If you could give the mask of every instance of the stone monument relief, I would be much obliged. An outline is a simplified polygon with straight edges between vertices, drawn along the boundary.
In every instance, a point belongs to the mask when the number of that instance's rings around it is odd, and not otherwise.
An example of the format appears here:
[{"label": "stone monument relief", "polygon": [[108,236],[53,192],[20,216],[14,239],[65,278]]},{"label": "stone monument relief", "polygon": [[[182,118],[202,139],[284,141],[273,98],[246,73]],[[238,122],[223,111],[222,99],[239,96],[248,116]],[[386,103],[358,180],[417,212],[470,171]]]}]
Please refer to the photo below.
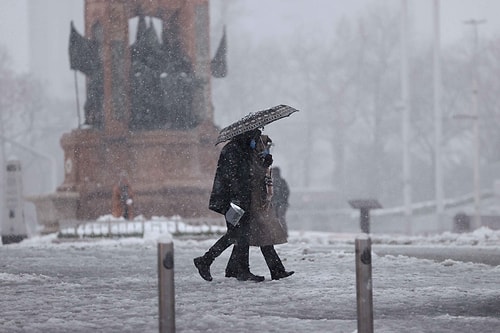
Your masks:
[{"label": "stone monument relief", "polygon": [[[69,50],[71,68],[86,75],[86,94],[83,125],[62,136],[61,142],[65,158],[65,172],[64,181],[53,194],[37,197],[32,200],[36,205],[39,222],[45,226],[45,232],[51,232],[58,229],[58,222],[64,219],[90,220],[111,213],[112,193],[120,178],[126,176],[134,195],[134,214],[147,217],[180,215],[185,218],[213,217],[207,207],[218,155],[218,148],[214,145],[218,132],[214,124],[210,88],[210,76],[225,77],[225,36],[214,59],[210,61],[208,0],[117,0],[113,1],[85,0],[85,34],[81,35],[71,23]],[[134,41],[129,43],[129,21],[137,17],[137,26]],[[161,24],[161,30],[157,31],[153,19]]]}]

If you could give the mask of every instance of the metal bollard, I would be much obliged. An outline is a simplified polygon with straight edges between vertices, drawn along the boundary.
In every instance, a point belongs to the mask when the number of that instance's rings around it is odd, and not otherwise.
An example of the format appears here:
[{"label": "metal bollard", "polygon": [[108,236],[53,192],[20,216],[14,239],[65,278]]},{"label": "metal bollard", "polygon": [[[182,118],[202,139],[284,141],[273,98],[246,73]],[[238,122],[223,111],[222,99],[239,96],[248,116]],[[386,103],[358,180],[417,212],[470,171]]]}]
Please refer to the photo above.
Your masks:
[{"label": "metal bollard", "polygon": [[163,242],[159,239],[158,244],[158,275],[159,297],[159,333],[175,333],[175,300],[174,277],[174,258],[173,243],[171,240],[167,242]]},{"label": "metal bollard", "polygon": [[355,239],[356,271],[357,310],[357,315],[358,333],[373,333],[373,310],[372,287],[371,251],[371,240],[368,236],[367,238]]}]

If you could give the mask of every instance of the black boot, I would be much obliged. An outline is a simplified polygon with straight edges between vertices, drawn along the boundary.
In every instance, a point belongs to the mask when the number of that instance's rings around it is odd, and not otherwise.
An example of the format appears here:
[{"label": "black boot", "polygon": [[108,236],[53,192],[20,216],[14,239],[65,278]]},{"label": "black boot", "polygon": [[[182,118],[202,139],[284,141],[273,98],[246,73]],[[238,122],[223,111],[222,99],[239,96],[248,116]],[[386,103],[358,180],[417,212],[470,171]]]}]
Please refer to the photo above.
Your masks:
[{"label": "black boot", "polygon": [[294,271],[282,271],[280,272],[276,272],[273,274],[271,274],[271,276],[272,280],[279,280],[279,279],[288,277],[294,274]]},{"label": "black boot", "polygon": [[198,270],[199,273],[202,278],[208,281],[212,281],[213,279],[210,272],[210,266],[215,259],[226,249],[232,244],[230,234],[226,233],[201,257],[194,258],[194,264]]},{"label": "black boot", "polygon": [[235,245],[226,269],[226,276],[230,275],[236,277],[240,281],[251,281],[260,282],[264,281],[264,277],[252,274],[249,268],[249,248],[248,244],[240,240],[240,243],[235,244]]},{"label": "black boot", "polygon": [[202,256],[203,257],[200,257],[194,258],[194,264],[198,270],[199,273],[201,277],[207,281],[212,281],[213,279],[210,272],[210,262],[209,264],[207,259]]},{"label": "black boot", "polygon": [[238,273],[236,277],[238,281],[248,281],[261,282],[265,280],[264,276],[255,275],[249,271],[245,272]]},{"label": "black boot", "polygon": [[235,278],[237,277],[237,273],[235,272],[226,270],[225,273],[225,277],[230,278]]},{"label": "black boot", "polygon": [[264,257],[270,271],[272,281],[273,280],[278,280],[282,278],[285,278],[294,274],[294,271],[286,271],[277,253],[272,245],[267,246],[262,246],[261,251]]},{"label": "black boot", "polygon": [[237,278],[237,274],[238,275],[235,271],[230,270],[226,270],[225,273],[225,277],[230,278]]}]

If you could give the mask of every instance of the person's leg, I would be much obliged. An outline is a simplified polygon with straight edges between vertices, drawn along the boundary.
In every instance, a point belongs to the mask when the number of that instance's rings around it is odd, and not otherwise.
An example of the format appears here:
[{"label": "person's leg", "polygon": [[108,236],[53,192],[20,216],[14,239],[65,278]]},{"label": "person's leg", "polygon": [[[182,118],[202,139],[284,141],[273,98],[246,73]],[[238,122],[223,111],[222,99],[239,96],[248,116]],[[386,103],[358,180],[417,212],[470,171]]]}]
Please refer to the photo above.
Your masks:
[{"label": "person's leg", "polygon": [[239,243],[235,244],[233,251],[236,253],[234,259],[236,263],[237,271],[236,278],[240,281],[251,281],[260,282],[266,279],[262,276],[256,275],[250,272],[249,265],[249,245],[243,241],[243,244]]},{"label": "person's leg", "polygon": [[263,255],[270,272],[272,280],[276,280],[287,277],[295,273],[292,271],[286,271],[276,251],[275,250],[273,244],[268,246],[264,246],[260,247],[261,251]]},{"label": "person's leg", "polygon": [[250,280],[259,282],[266,279],[262,276],[255,275],[249,271],[249,246],[243,246],[239,244],[235,244],[234,246],[226,267],[225,274],[226,277],[233,277],[239,280]]},{"label": "person's leg", "polygon": [[199,273],[202,278],[208,281],[212,281],[212,277],[210,271],[210,266],[216,258],[226,250],[233,242],[232,238],[230,233],[226,233],[201,257],[194,258],[194,264],[197,268]]},{"label": "person's leg", "polygon": [[239,247],[235,245],[232,251],[225,270],[225,276],[228,277],[237,277],[237,274],[239,270],[238,263],[237,264],[238,253]]},{"label": "person's leg", "polygon": [[244,215],[237,229],[237,233],[235,233],[235,244],[226,268],[226,277],[235,277],[241,281],[254,281],[259,282],[265,279],[263,276],[258,276],[251,273],[249,267],[249,246],[248,241],[249,223],[248,216]]}]

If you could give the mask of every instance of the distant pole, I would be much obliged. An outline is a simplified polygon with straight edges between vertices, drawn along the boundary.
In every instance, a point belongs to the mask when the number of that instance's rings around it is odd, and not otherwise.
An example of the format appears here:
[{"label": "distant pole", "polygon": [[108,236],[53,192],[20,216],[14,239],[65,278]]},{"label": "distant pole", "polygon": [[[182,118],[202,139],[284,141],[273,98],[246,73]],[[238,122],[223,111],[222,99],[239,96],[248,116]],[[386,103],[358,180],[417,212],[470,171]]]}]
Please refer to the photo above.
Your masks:
[{"label": "distant pole", "polygon": [[78,128],[82,127],[81,126],[81,122],[80,109],[79,97],[78,86],[77,76],[77,72],[78,71],[74,70],[74,78],[75,86],[76,102],[77,110]]},{"label": "distant pole", "polygon": [[401,91],[402,113],[402,126],[403,148],[403,188],[405,220],[406,220],[407,232],[411,234],[411,217],[412,213],[411,180],[410,155],[410,114],[409,91],[408,58],[408,33],[407,29],[408,13],[408,0],[402,0],[401,7],[401,28],[400,32],[401,54]]},{"label": "distant pole", "polygon": [[434,98],[434,122],[435,136],[434,140],[435,162],[435,192],[437,225],[442,229],[444,210],[444,194],[443,185],[442,162],[442,124],[441,91],[442,86],[441,69],[440,31],[440,0],[434,0],[434,49],[433,74]]},{"label": "distant pole", "polygon": [[368,237],[364,238],[359,238],[355,239],[356,280],[357,302],[357,333],[373,333],[373,308],[372,285],[371,251],[371,239]]},{"label": "distant pole", "polygon": [[471,19],[463,23],[472,25],[474,29],[474,40],[473,59],[472,92],[473,112],[472,112],[474,120],[474,165],[473,169],[474,189],[474,207],[475,215],[474,222],[475,228],[479,228],[481,225],[481,211],[480,213],[481,197],[480,172],[480,145],[479,122],[478,97],[478,25],[487,22],[484,20],[479,20]]},{"label": "distant pole", "polygon": [[0,223],[2,223],[1,219],[2,220],[6,214],[4,213],[6,208],[5,202],[6,194],[6,182],[7,178],[6,171],[7,160],[6,162],[5,139],[1,136],[5,133],[5,129],[3,117],[3,111],[0,107],[0,151],[1,149],[0,156],[0,214]]},{"label": "distant pole", "polygon": [[173,242],[171,241],[166,243],[158,242],[158,275],[159,297],[159,333],[175,333],[175,300],[174,277],[174,255]]}]

